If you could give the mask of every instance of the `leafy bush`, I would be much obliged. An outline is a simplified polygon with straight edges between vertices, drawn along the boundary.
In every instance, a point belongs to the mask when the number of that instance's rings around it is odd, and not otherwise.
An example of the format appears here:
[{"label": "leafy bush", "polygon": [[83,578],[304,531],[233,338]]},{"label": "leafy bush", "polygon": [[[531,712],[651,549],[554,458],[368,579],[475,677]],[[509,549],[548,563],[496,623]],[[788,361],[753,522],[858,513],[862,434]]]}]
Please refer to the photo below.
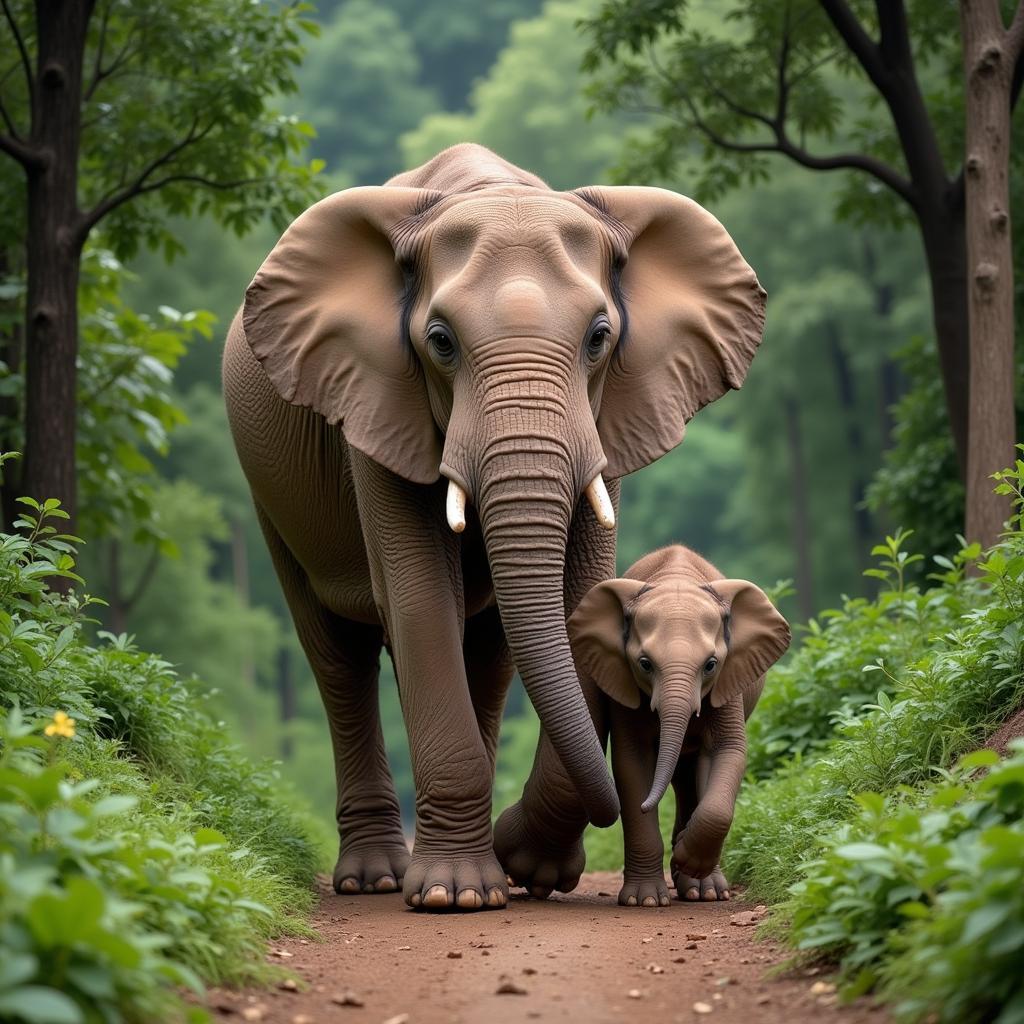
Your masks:
[{"label": "leafy bush", "polygon": [[[821,951],[840,959],[849,994],[866,990],[881,980],[885,994],[896,1002],[900,1017],[955,1022],[1024,1020],[1024,976],[1019,969],[1024,957],[1024,741],[1017,740],[1010,757],[1001,763],[993,750],[970,754],[938,784],[921,791],[903,789],[887,796],[869,792],[858,796],[859,814],[835,831],[823,856],[804,866],[806,877],[792,889],[792,938],[799,949]],[[971,776],[981,766],[992,770],[980,779]]]},{"label": "leafy bush", "polygon": [[883,581],[883,588],[875,599],[846,599],[841,609],[828,609],[809,622],[800,648],[771,671],[763,696],[748,723],[748,771],[757,778],[767,776],[783,757],[805,756],[821,748],[831,738],[837,718],[851,719],[878,693],[878,677],[865,675],[865,665],[884,664],[883,690],[890,689],[896,675],[928,653],[929,637],[955,624],[977,588],[964,580],[962,569],[965,559],[978,551],[967,551],[954,563],[940,555],[936,560],[945,571],[941,586],[924,590],[907,581],[907,570],[923,558],[904,549],[911,532],[900,530],[872,550],[880,565],[867,573]]},{"label": "leafy bush", "polygon": [[[1017,741],[1003,763],[993,751],[973,751],[987,731],[1024,703],[1024,461],[1018,459],[1013,469],[996,475],[997,492],[1013,497],[1015,511],[1003,540],[983,555],[976,547],[961,551],[954,562],[937,558],[942,570],[927,591],[903,585],[912,557],[900,557],[901,534],[880,548],[887,588],[874,603],[830,624],[822,633],[834,641],[813,647],[824,660],[837,647],[841,656],[829,660],[840,695],[831,738],[825,738],[819,701],[813,699],[800,710],[815,738],[769,775],[743,789],[727,847],[726,868],[762,900],[784,901],[776,920],[790,922],[789,938],[798,949],[839,961],[848,995],[877,987],[902,1019],[946,1022],[1024,1022],[1024,982],[1019,969],[1024,952],[1024,741]],[[857,705],[855,684],[841,678],[855,669],[857,650],[863,655],[862,674],[885,683],[874,700]],[[784,692],[797,684],[793,671],[803,659],[814,689],[827,690],[829,672],[815,676],[814,656],[800,652],[781,673]],[[891,660],[870,655],[875,619],[903,637],[878,644]],[[967,579],[963,568],[975,560],[977,575]],[[792,735],[802,737],[799,719],[788,724]],[[877,613],[897,607],[896,616]]]},{"label": "leafy bush", "polygon": [[253,767],[227,740],[222,728],[165,662],[134,650],[128,639],[103,635],[100,646],[87,644],[82,627],[92,599],[55,594],[47,584],[54,576],[74,579],[74,537],[59,534],[52,523],[66,517],[56,501],[27,502],[20,535],[0,535],[0,1019],[36,1022],[195,1020],[206,1016],[177,993],[182,986],[201,994],[203,983],[266,978],[263,944],[271,934],[304,928],[301,911],[309,905],[318,852],[303,814],[295,811],[272,766]]},{"label": "leafy bush", "polygon": [[[936,578],[936,585],[919,595],[895,576],[895,591],[911,592],[912,615],[890,624],[888,629],[907,631],[899,647],[914,657],[891,666],[862,647],[865,677],[885,682],[874,701],[858,706],[849,697],[837,703],[833,738],[809,745],[770,776],[742,789],[726,852],[727,869],[749,884],[756,898],[779,901],[798,877],[800,863],[820,850],[823,836],[857,811],[851,795],[866,791],[886,793],[902,785],[920,786],[977,744],[984,733],[1024,700],[1024,536],[1017,515],[1014,529],[977,564],[978,578],[964,579],[963,564],[979,554],[976,548],[964,549],[953,563],[941,558],[945,571]],[[1024,462],[1018,461],[1016,470],[1000,476],[999,488],[1019,498]],[[822,728],[818,704],[812,700],[812,734]],[[874,602],[876,608],[893,604],[892,587]],[[825,675],[814,683],[823,700],[830,680]],[[840,660],[844,673],[855,667],[850,661]],[[797,718],[787,727],[796,733],[802,724]],[[863,609],[856,627],[861,629],[867,609]],[[838,678],[835,687],[842,693],[845,684]]]}]

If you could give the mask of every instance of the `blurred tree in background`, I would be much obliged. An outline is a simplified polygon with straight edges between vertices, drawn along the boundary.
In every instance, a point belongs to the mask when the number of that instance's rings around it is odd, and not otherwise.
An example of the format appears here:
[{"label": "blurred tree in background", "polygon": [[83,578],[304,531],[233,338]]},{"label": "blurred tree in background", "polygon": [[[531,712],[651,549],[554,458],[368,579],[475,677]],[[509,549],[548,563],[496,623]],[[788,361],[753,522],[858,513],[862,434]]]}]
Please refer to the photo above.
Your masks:
[{"label": "blurred tree in background", "polygon": [[[584,67],[596,75],[590,91],[601,109],[640,109],[657,115],[655,130],[627,153],[618,173],[627,179],[668,174],[697,150],[702,157],[695,187],[698,197],[714,198],[735,187],[756,185],[770,177],[778,154],[809,171],[848,171],[836,208],[839,215],[860,224],[917,225],[931,284],[933,327],[959,474],[967,484],[967,523],[983,544],[992,544],[1011,507],[992,491],[988,477],[1011,458],[1014,442],[1012,309],[1004,310],[970,341],[968,293],[972,315],[992,304],[976,299],[999,288],[1010,305],[1008,177],[1010,116],[1024,76],[1024,4],[1002,4],[1014,20],[1003,34],[998,0],[963,5],[965,27],[983,21],[982,10],[999,32],[980,28],[968,69],[974,97],[983,82],[999,79],[985,94],[999,97],[985,130],[976,132],[969,159],[964,160],[964,60],[956,6],[919,0],[879,0],[873,5],[834,0],[746,0],[715,13],[684,0],[660,0],[639,6],[628,0],[603,0],[600,11],[583,25],[590,41]],[[1006,242],[1004,264],[968,262],[968,199],[980,174],[988,181],[988,204],[974,219],[995,218],[995,234]],[[988,66],[977,72],[980,47],[985,49]],[[976,374],[974,401],[969,401],[968,377]],[[997,344],[996,325],[1009,321]],[[984,109],[975,98],[974,122]],[[982,137],[994,152],[983,153]]]},{"label": "blurred tree in background", "polygon": [[242,234],[268,212],[282,225],[311,198],[311,168],[298,160],[309,131],[298,119],[278,115],[269,107],[273,96],[294,89],[293,73],[302,56],[301,33],[312,29],[302,5],[273,6],[225,0],[140,2],[123,0],[10,0],[3,5],[0,33],[4,64],[0,79],[0,152],[7,157],[0,172],[0,185],[15,190],[16,202],[6,204],[0,272],[25,277],[23,334],[9,329],[3,355],[8,368],[25,367],[23,392],[24,474],[13,474],[4,484],[36,494],[59,495],[74,521],[76,506],[78,294],[82,252],[93,231],[102,224],[107,245],[122,259],[146,244],[172,254],[179,246],[168,215],[208,214],[225,228]]},{"label": "blurred tree in background", "polygon": [[[744,387],[699,414],[680,448],[623,482],[619,567],[657,546],[679,540],[699,549],[731,576],[796,582],[785,611],[798,619],[864,591],[863,559],[884,528],[912,527],[923,551],[952,551],[962,522],[963,494],[937,358],[928,268],[909,207],[867,175],[808,178],[801,168],[754,153],[727,153],[665,117],[666,101],[626,110],[652,73],[651,55],[674,73],[703,74],[699,54],[746,103],[774,98],[764,72],[777,57],[778,11],[814,12],[800,28],[823,62],[802,78],[790,101],[809,151],[823,142],[899,165],[899,145],[878,98],[854,63],[832,52],[819,4],[758,0],[738,20],[716,4],[615,4],[592,0],[429,0],[325,0],[314,13],[320,33],[302,37],[306,58],[293,68],[297,90],[265,97],[285,107],[280,130],[296,140],[312,125],[309,154],[325,163],[317,194],[359,183],[378,183],[457,141],[480,141],[561,188],[627,178],[697,196],[725,223],[769,292],[767,336]],[[125,255],[124,241],[158,242],[132,255],[129,273],[97,246],[83,279],[80,371],[79,478],[91,537],[82,562],[94,589],[111,601],[104,625],[128,633],[216,689],[218,706],[252,750],[281,755],[287,772],[327,819],[334,787],[330,745],[317,690],[291,627],[229,435],[220,390],[221,339],[253,274],[276,239],[288,205],[264,195],[244,204],[244,223],[199,210],[204,193],[183,185],[174,203],[150,196],[106,221],[97,240]],[[954,12],[915,1],[907,6],[916,25],[912,46],[946,167],[959,166],[963,141],[962,75]],[[673,11],[686,13],[689,50],[674,50],[661,38],[636,58],[605,66],[596,82],[579,69],[597,25],[612,7],[623,16],[613,27],[645,32]],[[532,758],[536,721],[519,688],[510,699],[499,759],[496,807],[515,799]],[[381,686],[385,736],[404,808],[411,810],[411,770],[391,667],[385,658]],[[0,335],[12,343],[23,308],[23,263],[7,248],[0,269]],[[21,230],[25,196],[14,161],[0,159],[0,222]],[[17,440],[21,375],[15,358],[0,376],[0,428]],[[192,69],[197,93],[248,69],[228,63]],[[210,25],[241,0],[202,0],[191,5],[198,23]],[[16,46],[0,73],[21,68]],[[127,129],[106,139],[108,148],[133,137]],[[1020,199],[1019,174],[1014,166],[1010,198]],[[308,159],[289,149],[291,163],[309,170]]]}]

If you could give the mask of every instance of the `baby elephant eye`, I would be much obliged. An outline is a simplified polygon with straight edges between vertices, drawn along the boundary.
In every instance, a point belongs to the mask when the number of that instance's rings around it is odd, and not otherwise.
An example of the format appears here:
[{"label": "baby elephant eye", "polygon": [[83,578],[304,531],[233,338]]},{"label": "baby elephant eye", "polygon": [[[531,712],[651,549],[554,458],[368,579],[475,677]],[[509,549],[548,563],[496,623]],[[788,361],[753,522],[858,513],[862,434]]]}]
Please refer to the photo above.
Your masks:
[{"label": "baby elephant eye", "polygon": [[653,663],[650,658],[645,655],[643,655],[638,658],[638,664],[641,670],[646,673],[652,672],[654,667]]},{"label": "baby elephant eye", "polygon": [[718,659],[712,655],[706,662],[703,668],[703,671],[706,676],[714,672],[718,664]]}]

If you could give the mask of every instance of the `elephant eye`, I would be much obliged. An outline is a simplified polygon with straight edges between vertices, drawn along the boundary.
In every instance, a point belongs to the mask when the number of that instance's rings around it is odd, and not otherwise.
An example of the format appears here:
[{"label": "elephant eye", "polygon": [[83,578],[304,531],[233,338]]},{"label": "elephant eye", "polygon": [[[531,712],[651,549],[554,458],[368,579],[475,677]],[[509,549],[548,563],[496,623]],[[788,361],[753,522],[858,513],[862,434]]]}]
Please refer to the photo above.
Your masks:
[{"label": "elephant eye", "polygon": [[641,655],[638,659],[638,665],[642,671],[649,674],[653,671],[654,667],[653,663],[650,658],[645,655]]},{"label": "elephant eye", "polygon": [[704,675],[709,676],[714,672],[718,665],[718,659],[712,655],[706,662],[703,668]]},{"label": "elephant eye", "polygon": [[440,324],[434,324],[429,327],[427,335],[427,342],[433,356],[441,365],[450,365],[454,360],[457,353],[455,342],[447,329]]},{"label": "elephant eye", "polygon": [[589,359],[593,362],[598,361],[604,353],[611,334],[611,325],[605,318],[599,318],[592,327],[586,343],[586,352]]}]

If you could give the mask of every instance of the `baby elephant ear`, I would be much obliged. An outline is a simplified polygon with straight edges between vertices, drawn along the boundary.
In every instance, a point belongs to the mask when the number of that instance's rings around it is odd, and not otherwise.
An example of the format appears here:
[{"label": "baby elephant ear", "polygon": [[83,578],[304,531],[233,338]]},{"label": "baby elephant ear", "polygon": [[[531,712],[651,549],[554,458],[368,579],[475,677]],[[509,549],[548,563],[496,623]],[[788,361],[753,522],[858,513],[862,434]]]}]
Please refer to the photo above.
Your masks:
[{"label": "baby elephant ear", "polygon": [[740,387],[763,335],[765,292],[728,233],[715,217],[691,199],[667,190],[647,187],[596,187],[582,190],[581,195],[601,210],[626,257],[620,282],[626,312],[627,330],[607,373],[597,425],[608,463],[605,475],[618,478],[653,462],[681,442],[687,422],[702,408],[729,390]]},{"label": "baby elephant ear", "polygon": [[625,656],[626,626],[625,611],[645,585],[643,581],[628,579],[611,579],[598,584],[586,594],[567,622],[568,633],[579,672],[591,678],[608,696],[627,707],[636,709],[640,704],[641,694]]},{"label": "baby elephant ear", "polygon": [[419,484],[438,480],[441,451],[420,364],[402,334],[401,308],[405,282],[391,241],[403,222],[414,215],[431,193],[409,188],[367,187],[341,191],[312,206],[293,222],[266,259],[247,290],[242,316],[246,340],[278,393],[289,403],[311,408],[342,429],[349,444],[401,476]]},{"label": "baby elephant ear", "polygon": [[787,651],[791,638],[790,626],[759,587],[749,581],[730,579],[712,581],[711,586],[729,608],[727,623],[727,636],[728,648],[724,664],[711,692],[711,702],[714,707],[719,707],[754,684]]}]

